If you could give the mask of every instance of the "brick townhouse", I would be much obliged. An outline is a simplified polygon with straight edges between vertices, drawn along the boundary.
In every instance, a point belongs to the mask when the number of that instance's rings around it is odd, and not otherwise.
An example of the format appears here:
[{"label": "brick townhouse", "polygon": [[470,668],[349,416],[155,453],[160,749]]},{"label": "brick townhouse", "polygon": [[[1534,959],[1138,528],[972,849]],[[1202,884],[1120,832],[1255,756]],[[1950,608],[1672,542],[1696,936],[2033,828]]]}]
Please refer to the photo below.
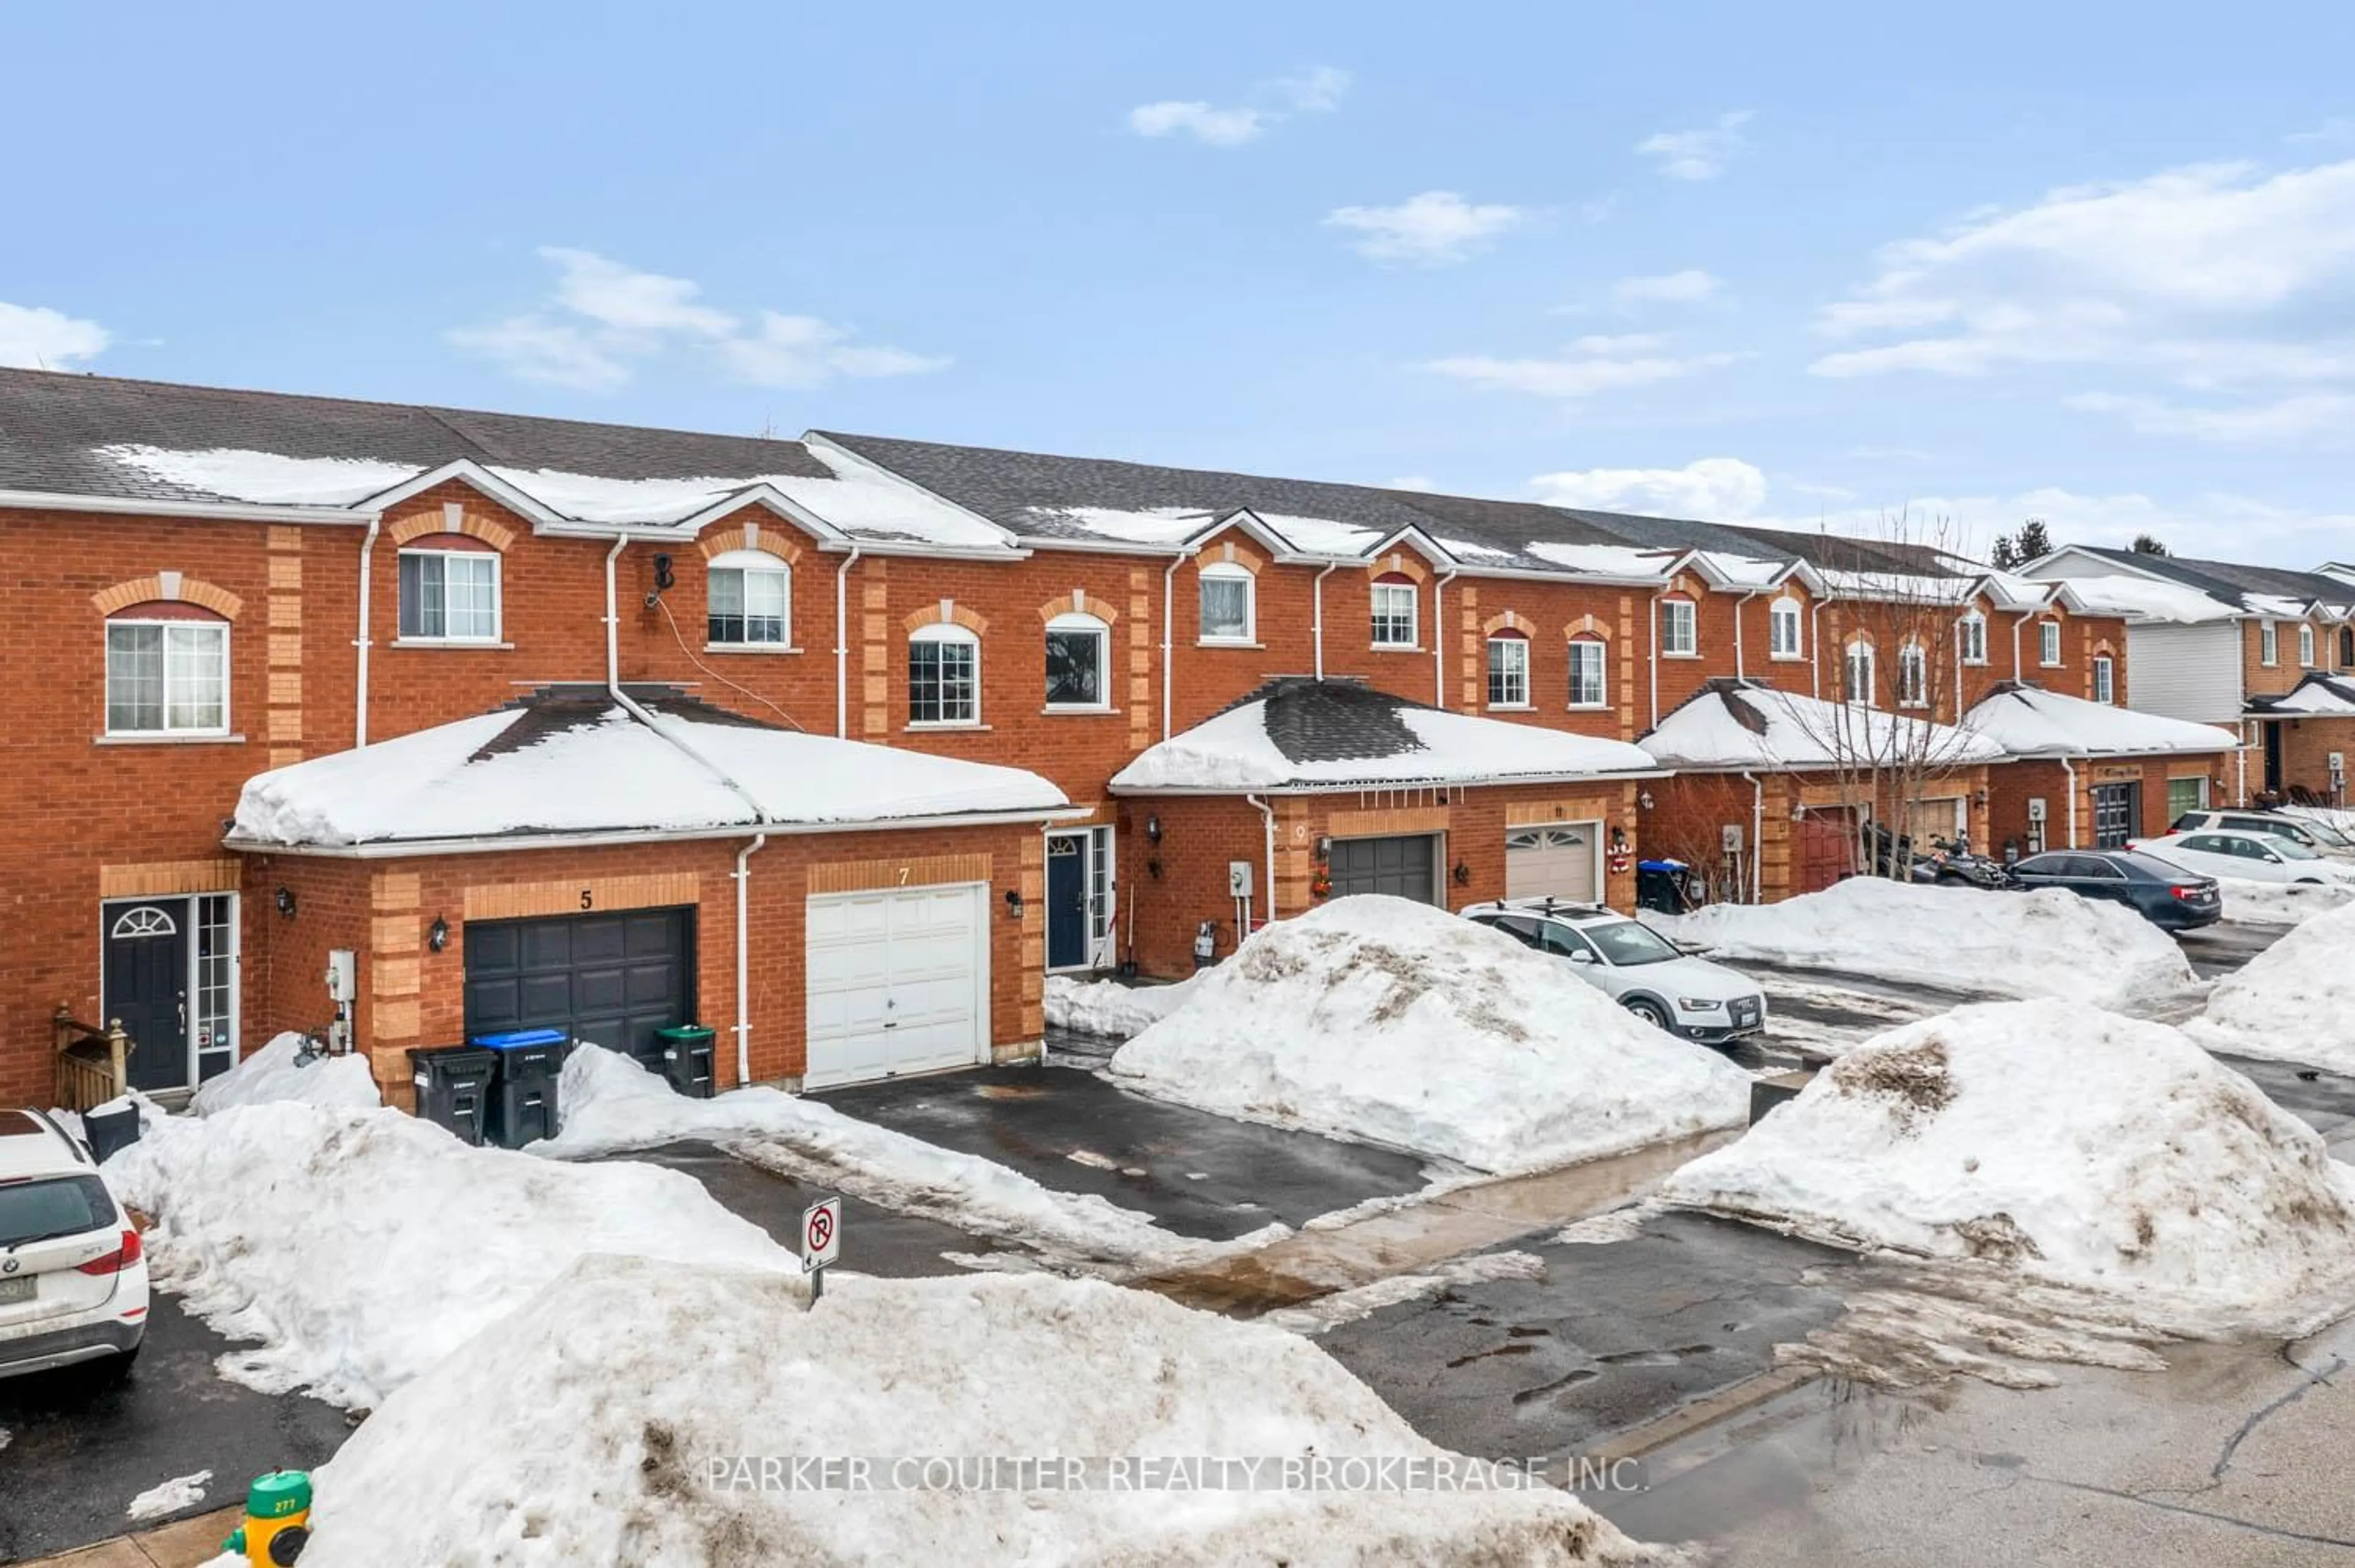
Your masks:
[{"label": "brick townhouse", "polygon": [[[1639,744],[1697,694],[1723,683],[1834,700],[1846,679],[1902,709],[1919,649],[1862,659],[1890,575],[1827,540],[1508,502],[816,432],[796,441],[742,438],[33,372],[0,371],[0,550],[19,590],[0,635],[24,805],[0,832],[0,876],[16,916],[0,997],[0,1098],[48,1094],[49,1016],[124,1019],[143,1085],[183,1088],[280,1029],[325,1023],[327,955],[356,955],[350,1030],[395,1099],[406,1092],[406,1051],[501,1026],[549,1023],[639,1050],[659,1025],[694,1019],[721,1030],[720,1075],[816,1084],[1035,1051],[1045,973],[1134,962],[1147,974],[1182,973],[1202,936],[1221,955],[1252,924],[1346,891],[1388,891],[1454,906],[1512,892],[1628,900],[1635,862],[1680,787]],[[2105,706],[2124,696],[2123,624],[2063,585],[2026,586],[1951,569],[1988,618],[1928,723],[2005,678]]]}]

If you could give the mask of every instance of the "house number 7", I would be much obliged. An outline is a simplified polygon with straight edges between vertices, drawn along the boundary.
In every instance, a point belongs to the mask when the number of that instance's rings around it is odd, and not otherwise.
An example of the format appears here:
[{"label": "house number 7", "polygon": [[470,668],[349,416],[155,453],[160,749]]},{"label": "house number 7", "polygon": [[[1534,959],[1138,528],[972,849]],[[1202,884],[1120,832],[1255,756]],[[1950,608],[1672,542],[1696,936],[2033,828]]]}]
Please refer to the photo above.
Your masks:
[{"label": "house number 7", "polygon": [[904,886],[908,884],[911,873],[911,868],[904,866],[898,869],[898,885]]},{"label": "house number 7", "polygon": [[593,898],[591,890],[585,888],[580,893],[580,908],[585,911],[593,908]]}]

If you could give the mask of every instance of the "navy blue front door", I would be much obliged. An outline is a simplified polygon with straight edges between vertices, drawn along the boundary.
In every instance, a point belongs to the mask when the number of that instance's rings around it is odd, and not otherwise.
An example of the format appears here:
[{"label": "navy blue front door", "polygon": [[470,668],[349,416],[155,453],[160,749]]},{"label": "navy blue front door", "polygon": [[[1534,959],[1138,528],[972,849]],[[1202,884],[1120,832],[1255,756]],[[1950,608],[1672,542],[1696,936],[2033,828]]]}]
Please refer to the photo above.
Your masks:
[{"label": "navy blue front door", "polygon": [[149,1091],[183,1087],[189,1083],[187,1052],[188,901],[176,900],[103,906],[106,934],[103,956],[102,1012],[110,1022],[119,1021],[133,1044],[127,1070],[131,1086]]},{"label": "navy blue front door", "polygon": [[1084,837],[1075,834],[1050,836],[1047,839],[1046,898],[1047,901],[1047,965],[1050,969],[1083,966],[1089,960],[1088,882]]}]

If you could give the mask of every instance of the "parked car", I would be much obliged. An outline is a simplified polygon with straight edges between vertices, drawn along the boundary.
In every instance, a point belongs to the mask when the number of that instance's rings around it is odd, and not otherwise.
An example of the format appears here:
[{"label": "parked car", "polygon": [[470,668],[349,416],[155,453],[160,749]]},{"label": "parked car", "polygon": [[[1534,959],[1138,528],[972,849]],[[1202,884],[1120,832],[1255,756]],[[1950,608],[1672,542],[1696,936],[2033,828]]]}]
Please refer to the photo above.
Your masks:
[{"label": "parked car", "polygon": [[2327,859],[2296,841],[2272,835],[2238,831],[2200,831],[2128,842],[2127,848],[2162,859],[2190,871],[2271,882],[2355,885],[2355,868]]},{"label": "parked car", "polygon": [[2355,842],[2328,824],[2279,812],[2202,810],[2182,814],[2170,827],[2169,833],[2178,835],[2200,831],[2227,831],[2251,833],[2287,838],[2330,859],[2355,861]]},{"label": "parked car", "polygon": [[11,1376],[111,1357],[108,1371],[127,1370],[142,1346],[149,1305],[149,1279],[140,1236],[110,1193],[87,1149],[50,1116],[33,1110],[0,1110],[0,1376]]},{"label": "parked car", "polygon": [[2051,851],[2029,857],[2012,868],[2014,876],[2025,886],[2064,888],[2083,897],[2126,904],[2165,930],[2180,931],[2212,924],[2222,917],[2222,899],[2215,879],[2136,851]]},{"label": "parked car", "polygon": [[1519,899],[1475,905],[1463,912],[1467,918],[1507,933],[1533,949],[1561,960],[1637,1017],[1663,1029],[1699,1041],[1720,1043],[1763,1030],[1767,1018],[1767,1003],[1758,985],[1737,972],[1684,952],[1647,926],[1603,906],[1543,899]]}]

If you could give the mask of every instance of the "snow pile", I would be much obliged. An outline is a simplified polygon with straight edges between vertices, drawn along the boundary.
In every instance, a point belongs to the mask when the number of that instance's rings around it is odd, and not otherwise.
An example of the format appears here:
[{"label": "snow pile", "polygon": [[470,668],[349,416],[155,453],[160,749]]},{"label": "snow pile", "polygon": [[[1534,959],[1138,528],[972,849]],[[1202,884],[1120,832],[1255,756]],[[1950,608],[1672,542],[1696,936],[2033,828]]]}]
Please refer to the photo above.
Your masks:
[{"label": "snow pile", "polygon": [[1049,976],[1045,981],[1044,1009],[1049,1026],[1105,1039],[1127,1040],[1186,1003],[1193,994],[1194,981],[1190,978],[1168,985],[1131,986],[1110,980],[1082,981],[1062,976]]},{"label": "snow pile", "polygon": [[[758,1086],[730,1091],[707,1100],[682,1097],[628,1055],[584,1044],[569,1056],[559,1087],[561,1127],[558,1137],[530,1145],[529,1153],[565,1160],[689,1141],[719,1143],[741,1157],[887,1207],[935,1218],[967,1232],[1020,1243],[1060,1265],[1170,1266],[1205,1253],[1211,1245],[1174,1235],[1143,1213],[1116,1206],[1099,1195],[1059,1192],[996,1162],[943,1147],[846,1115],[823,1103]],[[1287,1232],[1278,1224],[1231,1245],[1262,1244]]]},{"label": "snow pile", "polygon": [[2314,915],[2355,902],[2355,886],[2339,883],[2276,883],[2216,877],[2222,902],[2222,919],[2229,923],[2293,926]]},{"label": "snow pile", "polygon": [[120,1198],[155,1219],[147,1239],[157,1280],[224,1334],[260,1344],[223,1358],[224,1373],[269,1393],[304,1387],[337,1404],[368,1408],[535,1293],[584,1253],[609,1252],[795,1273],[799,1263],[754,1226],[723,1211],[692,1177],[645,1164],[570,1166],[464,1144],[443,1129],[391,1110],[363,1111],[282,1103],[232,1107],[204,1118],[154,1118],[142,1139],[108,1161],[104,1175]]},{"label": "snow pile", "polygon": [[1107,1069],[1115,1079],[1146,1093],[1223,1114],[1410,1149],[1493,1172],[1542,1168],[1742,1122],[1747,1113],[1749,1078],[1720,1056],[1639,1022],[1561,964],[1528,950],[1509,936],[1426,905],[1384,896],[1351,896],[1262,929],[1225,964],[1195,976],[1188,1003],[1122,1047]]},{"label": "snow pile", "polygon": [[2125,906],[2086,900],[2055,888],[2016,892],[1926,886],[1858,876],[1819,891],[1765,905],[1715,904],[1682,917],[1655,917],[1654,923],[1678,940],[1706,946],[1713,956],[1843,971],[2016,997],[2058,997],[2106,1006],[2184,987],[2194,979],[2188,961],[2173,939]]},{"label": "snow pile", "polygon": [[133,1521],[143,1521],[194,1508],[206,1499],[213,1473],[208,1469],[172,1478],[139,1493],[126,1507],[126,1517]]},{"label": "snow pile", "polygon": [[2287,1334],[2341,1312],[2355,1277],[2355,1170],[2329,1159],[2320,1136],[2174,1029],[2060,1001],[1972,1006],[1888,1033],[1846,1055],[1737,1142],[1686,1165],[1662,1189],[1669,1200],[1774,1224],[1834,1243],[2006,1264],[2047,1282],[2127,1298],[2138,1317],[2174,1332],[2222,1332],[2257,1327]]},{"label": "snow pile", "polygon": [[2348,959],[2355,945],[2355,905],[2332,910],[2299,923],[2240,969],[2220,979],[2211,990],[2205,1011],[2184,1027],[2201,1044],[2237,1054],[2300,1062],[2338,1072],[2355,1074],[2355,966]]},{"label": "snow pile", "polygon": [[190,1106],[201,1117],[238,1106],[273,1102],[291,1102],[321,1106],[375,1108],[381,1101],[367,1059],[357,1053],[297,1061],[305,1038],[293,1030],[281,1033],[223,1073],[204,1083],[195,1093]]},{"label": "snow pile", "polygon": [[[461,1562],[482,1568],[628,1563],[691,1565],[965,1561],[1100,1568],[1152,1563],[1621,1563],[1650,1556],[1566,1494],[1548,1489],[1352,1493],[1275,1489],[1283,1458],[1384,1456],[1497,1474],[1431,1445],[1325,1353],[1293,1334],[1186,1309],[1146,1293],[1032,1275],[900,1282],[844,1277],[813,1307],[774,1276],[591,1258],[378,1409],[316,1477],[318,1501],[304,1568]],[[1261,1488],[1190,1489],[1115,1489],[1105,1459],[1265,1456]],[[782,1467],[762,1485],[762,1457],[866,1458],[871,1490],[856,1490],[847,1467],[793,1487]],[[1035,1456],[1083,1456],[1082,1486],[1039,1483]]]}]

